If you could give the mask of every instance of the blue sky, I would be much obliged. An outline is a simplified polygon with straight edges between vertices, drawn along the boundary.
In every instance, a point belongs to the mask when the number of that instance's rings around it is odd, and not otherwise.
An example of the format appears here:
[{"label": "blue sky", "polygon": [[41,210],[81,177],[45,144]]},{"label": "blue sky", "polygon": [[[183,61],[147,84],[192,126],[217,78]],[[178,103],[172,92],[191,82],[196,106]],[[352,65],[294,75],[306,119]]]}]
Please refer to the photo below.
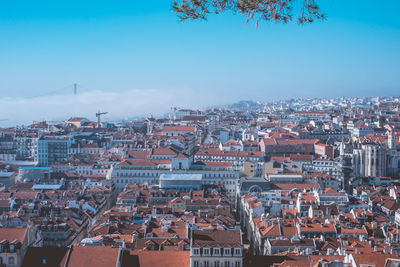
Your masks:
[{"label": "blue sky", "polygon": [[[0,5],[0,103],[3,107],[0,111],[13,121],[30,120],[34,117],[48,119],[77,113],[92,114],[94,110],[105,106],[113,111],[112,103],[105,99],[95,102],[99,95],[107,97],[111,94],[114,102],[119,102],[120,98],[132,97],[132,101],[125,108],[126,117],[166,111],[171,105],[200,107],[210,105],[227,103],[241,99],[267,100],[297,97],[323,97],[377,95],[399,95],[400,77],[399,73],[400,57],[400,19],[396,18],[400,5],[400,1],[345,0],[318,0],[327,15],[327,20],[309,25],[260,23],[258,29],[251,22],[245,27],[245,16],[227,14],[220,16],[211,15],[207,21],[180,22],[171,10],[169,0],[124,1],[60,0],[56,1],[32,0],[1,0]],[[80,99],[80,105],[56,109],[48,102],[57,100],[53,97],[40,99],[32,98],[71,84],[75,82],[83,85],[88,89],[85,96],[92,100]],[[19,116],[10,113],[11,103],[19,103]],[[143,106],[152,97],[162,99],[149,109],[149,105]],[[121,117],[122,111],[113,113]],[[73,90],[64,93],[69,97]]]}]

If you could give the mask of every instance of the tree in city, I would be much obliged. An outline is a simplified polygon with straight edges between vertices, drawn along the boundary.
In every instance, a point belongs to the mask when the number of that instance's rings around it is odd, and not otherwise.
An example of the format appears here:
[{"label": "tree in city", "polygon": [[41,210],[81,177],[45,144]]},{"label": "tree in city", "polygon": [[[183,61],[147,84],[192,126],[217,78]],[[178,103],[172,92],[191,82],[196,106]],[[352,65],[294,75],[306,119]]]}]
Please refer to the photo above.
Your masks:
[{"label": "tree in city", "polygon": [[206,20],[209,14],[218,14],[229,11],[245,15],[247,18],[246,24],[251,20],[255,20],[257,26],[260,21],[270,21],[287,23],[296,20],[299,24],[310,23],[316,20],[320,20],[325,18],[325,16],[321,11],[315,0],[173,0],[172,5],[172,9],[182,21],[199,19]]}]

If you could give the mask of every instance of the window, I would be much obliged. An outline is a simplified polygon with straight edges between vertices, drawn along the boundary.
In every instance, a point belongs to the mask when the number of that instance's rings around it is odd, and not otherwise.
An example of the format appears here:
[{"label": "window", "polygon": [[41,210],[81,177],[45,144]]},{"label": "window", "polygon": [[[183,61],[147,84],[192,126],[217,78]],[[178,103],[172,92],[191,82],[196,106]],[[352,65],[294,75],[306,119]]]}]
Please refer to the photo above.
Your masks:
[{"label": "window", "polygon": [[11,265],[14,265],[15,263],[15,258],[11,256],[10,258],[9,256],[9,261],[7,262]]},{"label": "window", "polygon": [[206,256],[210,256],[210,249],[208,248],[204,248],[203,251],[203,255]]},{"label": "window", "polygon": [[236,261],[235,263],[235,267],[241,267],[241,262],[240,261]]},{"label": "window", "polygon": [[194,267],[199,267],[199,262],[198,261],[194,261],[193,266]]},{"label": "window", "polygon": [[205,261],[204,263],[204,267],[209,267],[209,261]]},{"label": "window", "polygon": [[237,255],[239,255],[240,257],[241,253],[241,249],[239,248],[235,248],[234,250],[234,254]]},{"label": "window", "polygon": [[199,255],[200,253],[200,249],[198,248],[194,248],[192,249],[193,255]]},{"label": "window", "polygon": [[220,256],[220,249],[218,248],[214,248],[213,251],[214,256]]},{"label": "window", "polygon": [[225,261],[224,263],[224,267],[230,267],[230,265],[229,261]]},{"label": "window", "polygon": [[224,256],[230,256],[231,252],[231,249],[227,248],[225,248],[224,251]]}]

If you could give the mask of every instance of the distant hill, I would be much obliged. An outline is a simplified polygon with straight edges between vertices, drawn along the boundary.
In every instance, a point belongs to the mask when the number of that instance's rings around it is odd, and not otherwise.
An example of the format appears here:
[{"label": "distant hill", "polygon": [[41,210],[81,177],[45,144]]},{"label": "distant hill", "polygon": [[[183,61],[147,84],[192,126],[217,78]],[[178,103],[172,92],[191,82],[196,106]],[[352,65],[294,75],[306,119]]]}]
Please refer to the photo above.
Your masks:
[{"label": "distant hill", "polygon": [[264,105],[262,102],[257,102],[250,100],[244,100],[225,106],[229,109],[241,111],[256,110],[258,110],[263,109]]}]

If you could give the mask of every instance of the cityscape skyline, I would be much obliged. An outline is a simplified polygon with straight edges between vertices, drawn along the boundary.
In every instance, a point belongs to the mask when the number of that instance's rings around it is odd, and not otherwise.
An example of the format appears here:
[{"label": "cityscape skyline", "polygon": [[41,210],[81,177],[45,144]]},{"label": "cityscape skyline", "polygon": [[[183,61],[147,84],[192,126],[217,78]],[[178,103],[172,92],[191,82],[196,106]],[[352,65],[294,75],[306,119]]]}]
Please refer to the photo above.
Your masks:
[{"label": "cityscape skyline", "polygon": [[[161,95],[157,92],[153,90],[142,91],[136,90],[121,93],[91,91],[87,91],[82,93],[63,95],[46,95],[12,101],[6,98],[4,101],[0,98],[0,112],[6,116],[7,110],[14,108],[14,113],[8,117],[7,116],[0,117],[0,127],[26,126],[34,122],[44,121],[58,123],[62,122],[74,117],[86,117],[89,119],[95,119],[95,113],[99,110],[108,112],[102,121],[117,122],[127,121],[152,117],[159,118],[173,116],[173,108],[206,110],[215,109],[230,109],[248,111],[250,106],[252,110],[260,110],[261,106],[268,107],[268,104],[281,102],[290,107],[292,101],[308,102],[313,101],[329,103],[328,105],[316,106],[308,106],[310,110],[326,109],[328,106],[332,107],[342,99],[350,105],[359,101],[368,101],[368,99],[381,99],[398,101],[399,95],[385,96],[366,96],[362,97],[352,96],[346,96],[327,98],[320,97],[310,98],[293,97],[289,98],[256,100],[252,99],[239,99],[235,101],[222,103],[220,101],[213,103],[203,99],[204,102],[198,101],[200,96],[180,99],[180,106],[176,101],[177,91],[170,91]],[[141,95],[140,105],[133,107],[131,101],[132,98],[136,98]],[[31,101],[35,103],[36,107],[27,108],[26,105],[30,105],[25,101]],[[30,114],[26,114],[26,109],[33,109],[36,108],[36,113]],[[153,105],[155,100],[164,105],[156,107]],[[50,113],[48,112],[49,104],[55,110]],[[15,109],[16,105],[22,105],[26,108]],[[301,106],[298,110],[304,110],[305,106]],[[196,99],[194,103],[188,99]],[[91,100],[96,96],[96,101]],[[38,110],[42,115],[37,115]],[[351,99],[357,100],[352,103]],[[118,105],[114,105],[117,101]]]},{"label": "cityscape skyline", "polygon": [[[96,118],[73,117],[59,121],[36,121],[23,127],[0,128],[0,239],[0,264],[9,267],[66,266],[129,267],[177,266],[198,267],[251,267],[255,266],[298,267],[399,266],[400,262],[400,96],[394,97],[354,97],[331,99],[294,99],[262,103],[244,101],[221,108],[202,110],[173,107],[170,116],[139,118],[127,121],[107,121],[107,110],[96,111]],[[88,96],[84,92],[75,96],[75,103],[82,96]],[[104,95],[113,101],[116,95]]]},{"label": "cityscape skyline", "polygon": [[[280,99],[295,97],[328,97],[378,95],[391,96],[399,92],[400,78],[397,72],[400,60],[400,25],[395,12],[400,6],[397,1],[386,1],[380,6],[381,12],[376,12],[375,1],[364,1],[362,13],[357,1],[328,1],[321,3],[321,8],[327,15],[327,20],[300,26],[295,23],[287,25],[263,22],[256,28],[253,21],[245,27],[245,16],[226,14],[219,16],[209,16],[208,21],[180,22],[171,9],[169,1],[120,1],[112,5],[101,1],[81,3],[77,1],[60,1],[56,4],[44,0],[33,3],[25,1],[17,3],[3,1],[0,5],[0,33],[6,41],[0,44],[0,72],[2,76],[0,83],[0,112],[5,113],[13,106],[17,111],[7,114],[9,120],[21,121],[21,116],[31,116],[30,120],[73,109],[84,114],[89,110],[97,110],[106,105],[108,109],[128,109],[127,96],[131,99],[132,112],[139,116],[150,113],[143,104],[152,99],[153,107],[158,107],[160,113],[172,106],[204,107],[211,105],[231,103],[243,99],[257,100]],[[77,104],[71,96],[55,95],[46,96],[49,92],[74,82],[81,83],[91,89],[85,93],[88,99]],[[104,96],[110,96],[114,106],[102,100]]]},{"label": "cityscape skyline", "polygon": [[311,267],[400,267],[400,21],[398,15],[400,1],[345,0],[36,0],[2,0],[0,4],[0,180],[0,267],[87,267]]}]

